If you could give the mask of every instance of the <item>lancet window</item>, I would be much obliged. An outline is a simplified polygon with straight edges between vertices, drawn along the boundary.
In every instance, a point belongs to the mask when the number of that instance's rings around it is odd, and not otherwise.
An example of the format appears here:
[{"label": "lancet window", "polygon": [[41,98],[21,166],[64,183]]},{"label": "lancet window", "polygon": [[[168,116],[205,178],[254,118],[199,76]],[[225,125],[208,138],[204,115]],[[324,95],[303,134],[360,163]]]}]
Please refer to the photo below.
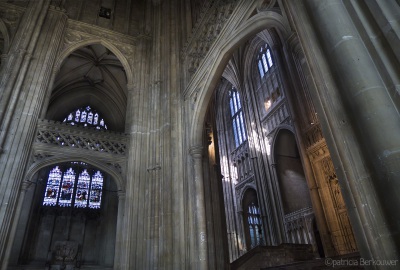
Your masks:
[{"label": "lancet window", "polygon": [[99,209],[101,205],[102,194],[104,178],[104,174],[99,170],[89,167],[86,163],[80,162],[73,162],[69,163],[54,166],[49,172],[42,205],[47,206],[72,207],[77,208],[84,208]]},{"label": "lancet window", "polygon": [[243,112],[240,99],[239,94],[235,88],[232,88],[229,92],[230,99],[229,104],[230,102],[230,107],[231,117],[233,129],[235,144],[236,147],[239,147],[243,142],[247,140],[246,130],[245,128],[244,121]]},{"label": "lancet window", "polygon": [[80,108],[68,114],[68,116],[62,121],[71,125],[72,125],[88,127],[93,127],[100,130],[103,129],[107,130],[107,126],[104,121],[104,119],[100,117],[99,113],[98,113],[89,106],[85,106],[87,107]]},{"label": "lancet window", "polygon": [[251,248],[255,247],[255,246],[263,244],[262,241],[262,224],[260,210],[259,206],[254,202],[253,202],[248,206],[247,213],[247,220],[249,232],[250,240],[250,244]]}]

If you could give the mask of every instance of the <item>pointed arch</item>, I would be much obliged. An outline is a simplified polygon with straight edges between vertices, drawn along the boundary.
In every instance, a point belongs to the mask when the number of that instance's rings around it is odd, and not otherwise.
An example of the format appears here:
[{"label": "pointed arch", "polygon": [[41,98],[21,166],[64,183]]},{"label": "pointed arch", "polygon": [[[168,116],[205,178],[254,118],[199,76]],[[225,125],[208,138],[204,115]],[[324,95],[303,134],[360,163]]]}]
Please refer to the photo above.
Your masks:
[{"label": "pointed arch", "polygon": [[74,44],[68,47],[63,51],[60,54],[55,65],[54,69],[54,73],[57,73],[59,69],[64,61],[70,54],[79,49],[89,45],[99,44],[110,50],[118,59],[121,63],[125,71],[127,78],[127,85],[130,85],[134,83],[133,72],[132,68],[127,59],[124,55],[116,46],[109,42],[102,39],[88,39]]},{"label": "pointed arch", "polygon": [[250,18],[237,27],[234,31],[227,33],[227,37],[219,39],[214,46],[216,52],[212,55],[207,55],[199,69],[187,87],[186,95],[190,95],[196,88],[198,92],[192,122],[190,129],[190,141],[191,145],[196,145],[201,144],[201,140],[203,124],[206,113],[207,107],[215,87],[233,51],[241,44],[256,34],[264,29],[271,28],[276,28],[279,36],[281,40],[286,40],[290,33],[289,28],[282,15],[272,11],[263,11]]},{"label": "pointed arch", "polygon": [[7,52],[7,54],[9,49],[10,43],[10,35],[8,30],[3,20],[0,17],[0,33],[3,37],[4,46],[3,51],[3,53]]}]

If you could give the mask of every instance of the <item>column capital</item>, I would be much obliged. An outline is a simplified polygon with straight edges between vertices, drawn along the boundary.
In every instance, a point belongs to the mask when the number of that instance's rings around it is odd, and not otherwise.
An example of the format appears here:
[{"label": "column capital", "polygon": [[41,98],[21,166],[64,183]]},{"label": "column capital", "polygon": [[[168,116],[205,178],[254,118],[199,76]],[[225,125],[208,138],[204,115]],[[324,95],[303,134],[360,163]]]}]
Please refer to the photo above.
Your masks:
[{"label": "column capital", "polygon": [[28,188],[29,188],[32,183],[32,182],[28,180],[25,180],[21,182],[21,188],[20,186],[21,191],[26,192]]},{"label": "column capital", "polygon": [[125,199],[125,195],[126,195],[125,191],[119,190],[117,192],[118,198],[119,200],[124,199]]},{"label": "column capital", "polygon": [[199,145],[196,145],[189,148],[189,153],[192,157],[194,159],[201,159],[203,155],[203,146]]}]

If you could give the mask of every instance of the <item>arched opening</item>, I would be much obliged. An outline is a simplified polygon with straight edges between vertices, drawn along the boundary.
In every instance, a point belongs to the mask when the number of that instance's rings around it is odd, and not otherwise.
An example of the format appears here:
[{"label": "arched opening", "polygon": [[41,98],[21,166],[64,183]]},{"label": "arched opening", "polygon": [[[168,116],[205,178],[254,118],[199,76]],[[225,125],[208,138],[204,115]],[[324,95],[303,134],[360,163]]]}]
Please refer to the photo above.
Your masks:
[{"label": "arched opening", "polygon": [[117,185],[110,175],[103,170],[88,163],[77,161],[63,162],[46,166],[37,171],[29,180],[31,184],[26,192],[21,213],[13,248],[16,252],[12,254],[11,262],[15,265],[27,267],[41,266],[54,267],[79,267],[83,266],[102,267],[112,267],[114,262],[114,252],[116,237],[118,202]]},{"label": "arched opening", "polygon": [[36,142],[33,147],[33,162],[26,176],[30,185],[21,204],[30,207],[22,207],[16,236],[14,240],[12,257],[9,265],[22,266],[28,269],[37,266],[59,267],[61,269],[84,266],[100,269],[113,267],[116,252],[117,232],[117,224],[122,223],[122,215],[118,210],[121,201],[118,197],[123,190],[121,166],[124,166],[126,145],[124,135],[113,131],[121,132],[125,131],[125,119],[127,103],[127,79],[123,66],[115,54],[101,44],[91,44],[77,49],[65,58],[54,80],[47,103],[43,108],[42,115],[47,121],[38,121],[47,125],[40,127],[38,133],[47,138]]},{"label": "arched opening", "polygon": [[[1,31],[0,32],[0,56],[4,54],[5,53],[4,49],[5,50],[4,46],[5,44],[4,45],[5,40],[4,42],[4,37]],[[0,57],[0,68],[2,64],[2,57]]]},{"label": "arched opening", "polygon": [[264,245],[263,234],[263,229],[260,208],[258,201],[257,194],[255,190],[249,187],[245,192],[242,202],[243,216],[243,222],[245,230],[247,251],[259,245]]},{"label": "arched opening", "polygon": [[274,148],[275,163],[281,195],[284,213],[285,215],[304,209],[311,207],[311,201],[306,180],[297,145],[294,135],[292,132],[286,129],[281,129],[278,133],[275,143]]},{"label": "arched opening", "polygon": [[[268,247],[287,243],[296,244],[304,249],[304,254],[309,254],[310,248],[318,256],[318,252],[322,253],[315,238],[312,222],[316,213],[324,228],[322,234],[324,248],[331,244],[329,229],[338,224],[338,217],[328,217],[322,212],[314,213],[313,204],[332,207],[332,200],[329,196],[325,201],[315,193],[311,202],[309,179],[316,177],[310,167],[306,172],[303,168],[302,161],[315,162],[312,166],[319,166],[316,161],[311,160],[313,150],[303,143],[308,131],[317,126],[317,117],[306,85],[293,87],[296,80],[303,80],[307,70],[294,74],[287,72],[296,65],[289,60],[291,56],[289,51],[283,49],[286,41],[284,28],[275,20],[266,20],[262,32],[254,33],[255,28],[241,32],[232,44],[221,44],[223,57],[203,73],[207,75],[207,81],[199,83],[204,92],[196,92],[195,96],[198,101],[194,105],[192,142],[207,141],[198,137],[210,133],[217,138],[214,147],[218,153],[217,158],[208,156],[209,160],[214,159],[219,166],[222,177],[221,197],[226,220],[221,221],[215,218],[226,232],[226,251],[229,262],[234,264],[239,261],[241,256],[248,252],[248,225],[244,222],[247,209],[243,208],[240,196],[249,185],[253,186],[258,198],[264,235],[264,244]],[[237,130],[238,123],[234,124],[233,119],[237,112],[230,112],[229,92],[232,88],[238,91],[243,113],[243,125],[246,131],[246,140],[240,140]],[[301,153],[293,132],[301,138]],[[210,212],[215,211],[216,207],[211,203],[205,207]],[[303,99],[296,99],[294,92],[298,90]],[[299,119],[300,126],[295,125],[294,118]],[[329,151],[324,148],[324,152],[329,157]],[[192,86],[196,89],[195,77]],[[200,128],[212,131],[205,133]],[[269,19],[276,18],[268,13]],[[206,183],[210,181],[207,176]],[[285,125],[288,129],[282,129]]]},{"label": "arched opening", "polygon": [[125,129],[125,122],[127,103],[127,77],[123,66],[115,54],[101,44],[91,44],[74,51],[65,58],[55,79],[55,81],[47,109],[44,113],[44,118],[61,122],[65,120],[66,114],[88,106],[95,110],[104,117],[104,121],[109,124],[109,130],[123,132]]}]

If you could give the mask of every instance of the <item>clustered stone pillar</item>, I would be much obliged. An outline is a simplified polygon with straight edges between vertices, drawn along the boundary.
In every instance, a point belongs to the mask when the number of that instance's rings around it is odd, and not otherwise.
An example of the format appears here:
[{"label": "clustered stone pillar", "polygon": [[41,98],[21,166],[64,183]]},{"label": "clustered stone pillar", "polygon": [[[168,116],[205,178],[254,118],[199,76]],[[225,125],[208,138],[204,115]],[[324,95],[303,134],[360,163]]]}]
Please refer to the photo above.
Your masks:
[{"label": "clustered stone pillar", "polygon": [[[328,62],[337,86],[337,90],[343,102],[361,148],[364,158],[371,170],[370,175],[355,173],[358,179],[350,180],[356,182],[357,191],[351,195],[361,198],[361,204],[357,204],[359,212],[368,213],[365,217],[363,228],[367,239],[369,254],[363,255],[371,258],[392,260],[399,259],[400,231],[400,212],[396,209],[400,203],[400,162],[400,121],[398,111],[392,101],[373,60],[343,2],[338,0],[323,1],[317,0],[306,0],[305,7],[309,16],[312,20],[324,54]],[[346,120],[342,120],[343,126],[347,125]],[[375,213],[384,213],[381,217]],[[332,133],[341,132],[333,130]]]},{"label": "clustered stone pillar", "polygon": [[208,269],[208,252],[207,245],[206,222],[205,205],[203,177],[203,168],[202,164],[203,158],[203,146],[192,146],[189,152],[193,160],[193,165],[194,169],[193,176],[194,174],[195,194],[195,215],[197,227],[197,233],[196,231],[197,238],[198,260],[198,269]]}]

